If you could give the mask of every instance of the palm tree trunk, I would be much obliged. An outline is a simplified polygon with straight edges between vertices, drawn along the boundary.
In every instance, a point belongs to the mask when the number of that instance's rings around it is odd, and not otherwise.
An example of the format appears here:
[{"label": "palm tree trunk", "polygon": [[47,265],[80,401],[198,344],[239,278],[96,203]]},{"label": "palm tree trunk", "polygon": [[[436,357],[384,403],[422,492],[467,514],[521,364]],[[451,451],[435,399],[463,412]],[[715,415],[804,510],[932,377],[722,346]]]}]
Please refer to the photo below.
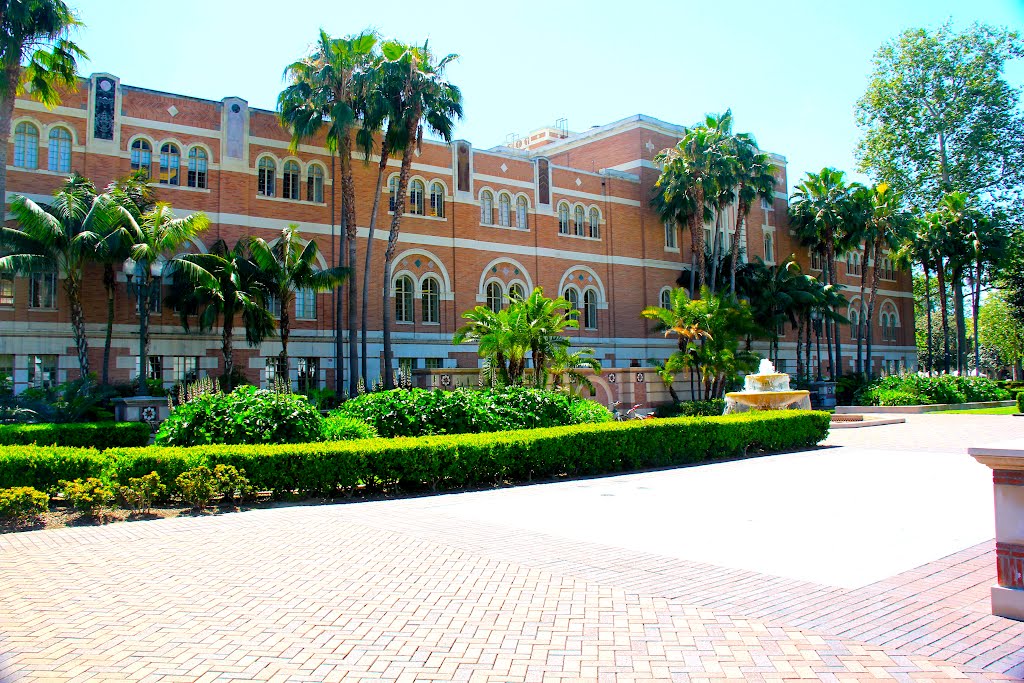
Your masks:
[{"label": "palm tree trunk", "polygon": [[416,137],[416,131],[420,116],[414,111],[407,124],[406,137],[409,143],[404,151],[396,194],[397,194],[385,257],[383,307],[382,311],[383,315],[384,375],[384,385],[386,389],[394,389],[394,380],[392,372],[393,356],[391,337],[391,316],[390,305],[392,261],[400,232],[401,218],[406,208],[405,194],[409,178]]},{"label": "palm tree trunk", "polygon": [[963,269],[957,266],[951,274],[953,281],[954,311],[956,328],[957,348],[957,371],[963,375],[966,371],[966,329],[963,286]]},{"label": "palm tree trunk", "polygon": [[103,356],[102,373],[101,382],[105,385],[109,384],[109,363],[112,341],[112,329],[115,312],[116,279],[112,264],[104,264],[103,271],[103,283],[107,296],[107,313]]},{"label": "palm tree trunk", "polygon": [[351,164],[352,135],[350,127],[342,137],[339,153],[342,176],[343,209],[348,252],[347,264],[350,269],[346,290],[348,295],[347,324],[349,352],[349,369],[348,396],[355,396],[357,392],[358,342],[356,336],[357,295],[355,266],[357,257],[357,233],[356,206]]},{"label": "palm tree trunk", "polygon": [[[826,338],[826,345],[829,373],[829,378],[833,381],[836,377],[836,369],[835,360],[833,355],[832,334],[832,321],[826,316],[823,320],[824,334]],[[822,265],[826,269],[824,272],[824,278],[826,283],[830,283],[830,273],[832,269],[828,263],[828,254],[826,249],[825,259],[826,263]]]},{"label": "palm tree trunk", "polygon": [[365,257],[362,288],[361,327],[361,375],[365,384],[369,384],[368,367],[368,344],[367,340],[369,295],[371,276],[372,254],[380,203],[380,198],[389,155],[389,150],[386,144],[382,142],[381,152],[373,206],[371,213]]},{"label": "palm tree trunk", "polygon": [[[340,285],[335,288],[334,295],[335,361],[335,390],[337,395],[341,396],[344,392],[344,345],[342,331],[342,297],[343,287]],[[331,215],[332,241],[334,227],[338,222],[337,217],[336,194],[335,189],[337,181],[337,155],[331,152]],[[346,237],[342,231],[341,245],[335,265],[344,265]]]},{"label": "palm tree trunk", "polygon": [[867,353],[867,374],[868,380],[872,380],[873,368],[872,362],[873,332],[873,322],[878,286],[878,274],[877,265],[880,249],[880,245],[876,243],[873,248],[872,259],[873,264],[866,319]]},{"label": "palm tree trunk", "polygon": [[86,335],[84,317],[80,296],[80,285],[74,278],[65,278],[64,283],[65,292],[69,303],[71,323],[73,328],[73,335],[77,351],[82,379],[88,378],[89,372],[88,345]]},{"label": "palm tree trunk", "polygon": [[977,276],[976,276],[973,290],[972,311],[975,365],[976,372],[980,374],[981,366],[979,336],[979,313],[981,289],[981,281],[983,273],[982,263],[979,256],[977,264]]},{"label": "palm tree trunk", "polygon": [[867,351],[867,369],[865,372],[865,360],[863,356],[863,338],[865,333],[864,326],[864,320],[866,280],[868,270],[869,254],[869,241],[865,240],[862,253],[861,273],[859,294],[860,308],[857,312],[858,316],[857,334],[856,369],[856,373],[859,375],[866,372],[870,380],[871,368],[871,352],[869,347]]},{"label": "palm tree trunk", "polygon": [[288,345],[290,337],[290,319],[288,302],[285,297],[281,297],[281,311],[278,326],[282,347],[278,361],[278,372],[285,372],[285,380],[289,387],[291,386],[288,359]]},{"label": "palm tree trunk", "polygon": [[225,311],[223,317],[222,342],[222,354],[224,361],[224,379],[225,391],[232,392],[233,352],[233,311]]},{"label": "palm tree trunk", "polygon": [[0,222],[6,219],[6,171],[8,163],[8,147],[10,139],[15,102],[15,94],[21,69],[20,61],[5,69],[4,75],[6,96],[0,98],[0,204],[3,208],[3,216],[0,216]]},{"label": "palm tree trunk", "polygon": [[[738,259],[739,243],[741,232],[746,220],[746,215],[749,211],[749,205],[744,202],[740,202],[737,207],[738,211],[733,241],[731,247],[730,280],[730,294],[734,296],[735,294],[736,274],[738,266]],[[745,185],[741,182],[737,195],[740,196],[744,190]]]},{"label": "palm tree trunk", "polygon": [[706,279],[707,269],[704,236],[704,192],[702,187],[698,183],[695,192],[695,213],[691,220],[691,229],[694,233],[696,237],[698,273],[697,275],[700,288],[703,289],[707,283]]},{"label": "palm tree trunk", "polygon": [[712,238],[712,252],[711,256],[712,260],[711,267],[710,290],[713,295],[716,292],[719,267],[721,219],[721,211],[722,207],[716,207],[716,213]]},{"label": "palm tree trunk", "polygon": [[810,361],[811,357],[811,331],[812,326],[810,318],[810,310],[808,310],[805,315],[805,324],[804,326],[806,334],[805,347],[805,365],[808,371],[808,380],[812,382],[817,374],[816,370],[813,374],[811,371]]},{"label": "palm tree trunk", "polygon": [[938,283],[940,302],[940,318],[943,337],[943,362],[944,372],[948,374],[950,367],[949,334],[947,300],[945,277],[945,266],[941,255],[937,260],[937,265],[936,274]]},{"label": "palm tree trunk", "polygon": [[930,270],[928,261],[924,260],[922,265],[924,270],[925,284],[926,320],[926,333],[927,355],[926,369],[929,374],[934,370],[933,336],[932,309],[930,275]]},{"label": "palm tree trunk", "polygon": [[[834,328],[832,329],[835,348],[835,360],[833,380],[838,379],[843,373],[842,355],[841,346],[841,329],[838,323],[834,321],[826,321],[829,327]],[[835,287],[837,283],[837,277],[835,263],[835,251],[833,237],[830,236],[826,246],[829,260],[828,265],[829,283]]]},{"label": "palm tree trunk", "polygon": [[801,354],[804,328],[804,317],[801,311],[798,315],[798,320],[796,350],[796,361],[797,363],[796,376],[799,381],[804,377],[802,358]]}]

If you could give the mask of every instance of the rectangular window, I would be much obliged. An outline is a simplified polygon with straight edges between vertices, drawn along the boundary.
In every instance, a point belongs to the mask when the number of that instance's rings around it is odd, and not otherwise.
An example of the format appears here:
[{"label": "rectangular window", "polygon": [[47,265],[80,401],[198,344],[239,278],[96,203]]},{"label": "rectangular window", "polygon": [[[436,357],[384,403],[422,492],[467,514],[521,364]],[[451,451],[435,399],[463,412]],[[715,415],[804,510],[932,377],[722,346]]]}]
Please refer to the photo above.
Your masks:
[{"label": "rectangular window", "polygon": [[677,232],[676,225],[674,220],[664,220],[665,238],[665,249],[677,249],[678,247]]},{"label": "rectangular window", "polygon": [[14,276],[5,272],[0,275],[0,306],[14,306]]},{"label": "rectangular window", "polygon": [[398,366],[400,374],[404,377],[411,377],[414,363],[414,358],[398,358]]},{"label": "rectangular window", "polygon": [[[146,378],[163,381],[163,367],[164,369],[163,357],[154,355],[148,355],[147,360],[148,370]],[[135,369],[134,376],[138,378],[139,370],[139,357],[135,355]]]},{"label": "rectangular window", "polygon": [[36,309],[56,309],[56,274],[53,272],[44,272],[30,274],[30,296],[29,307]]},{"label": "rectangular window", "polygon": [[319,359],[314,357],[301,357],[296,359],[297,367],[298,392],[303,393],[319,388]]},{"label": "rectangular window", "polygon": [[13,390],[13,382],[15,358],[13,354],[0,354],[0,395],[10,394]]},{"label": "rectangular window", "polygon": [[317,316],[316,305],[316,295],[314,291],[310,289],[301,289],[296,292],[295,301],[295,314],[297,320],[315,320]]},{"label": "rectangular window", "polygon": [[811,269],[818,270],[822,270],[822,257],[820,253],[816,251],[811,251]]},{"label": "rectangular window", "polygon": [[52,386],[57,383],[57,377],[58,355],[33,355],[28,357],[28,363],[29,381],[31,386],[41,388]]},{"label": "rectangular window", "polygon": [[283,365],[280,358],[275,356],[266,358],[265,365],[265,377],[267,384],[271,384],[279,378],[284,381],[288,376],[287,369]]},{"label": "rectangular window", "polygon": [[193,356],[175,356],[171,358],[171,365],[174,383],[195,382],[198,378],[198,358]]},{"label": "rectangular window", "polygon": [[424,358],[424,369],[441,369],[443,366],[443,359],[439,358]]},{"label": "rectangular window", "polygon": [[279,298],[275,296],[268,296],[266,300],[266,309],[274,318],[279,319],[281,312],[281,302]]}]

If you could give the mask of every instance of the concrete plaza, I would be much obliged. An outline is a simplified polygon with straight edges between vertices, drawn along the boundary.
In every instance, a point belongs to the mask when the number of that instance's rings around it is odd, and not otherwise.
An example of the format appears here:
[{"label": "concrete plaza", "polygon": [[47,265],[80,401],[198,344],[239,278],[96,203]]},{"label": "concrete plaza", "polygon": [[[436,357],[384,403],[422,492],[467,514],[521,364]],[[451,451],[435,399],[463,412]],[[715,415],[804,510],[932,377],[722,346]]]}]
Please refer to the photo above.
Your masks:
[{"label": "concrete plaza", "polygon": [[1024,624],[990,615],[987,592],[995,577],[991,473],[966,455],[966,447],[1024,437],[1024,419],[1003,416],[921,415],[899,425],[836,431],[823,449],[681,469],[383,502],[282,507],[235,514],[20,533],[0,537],[0,680],[304,681],[365,680],[709,680],[1013,679],[1024,667]]}]

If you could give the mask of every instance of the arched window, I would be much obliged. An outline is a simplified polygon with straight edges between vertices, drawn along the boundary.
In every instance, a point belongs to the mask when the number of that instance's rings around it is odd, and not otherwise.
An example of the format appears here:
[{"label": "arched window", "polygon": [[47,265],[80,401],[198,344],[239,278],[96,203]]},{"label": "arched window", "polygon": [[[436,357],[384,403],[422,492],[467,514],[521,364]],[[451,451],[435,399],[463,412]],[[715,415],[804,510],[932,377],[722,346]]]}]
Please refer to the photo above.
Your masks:
[{"label": "arched window", "polygon": [[319,164],[312,164],[308,167],[307,176],[306,201],[319,203],[323,203],[324,199],[324,170]]},{"label": "arched window", "polygon": [[395,316],[396,322],[409,323],[413,322],[413,284],[412,279],[408,276],[403,275],[396,280],[395,287]]},{"label": "arched window", "polygon": [[578,319],[579,299],[579,293],[574,287],[567,287],[562,296],[570,303],[570,310],[567,314],[567,317],[574,319]]},{"label": "arched window", "polygon": [[574,212],[575,234],[581,236],[585,235],[585,224],[584,219],[585,213],[582,206],[576,206]]},{"label": "arched window", "polygon": [[275,187],[276,163],[271,157],[264,157],[259,160],[258,169],[258,194],[265,196],[271,197],[275,196]]},{"label": "arched window", "polygon": [[502,309],[504,297],[502,287],[500,283],[492,281],[486,285],[486,306],[496,312]]},{"label": "arched window", "polygon": [[677,228],[675,220],[669,219],[664,221],[665,239],[665,249],[678,249]]},{"label": "arched window", "polygon": [[444,217],[445,213],[444,201],[445,193],[444,186],[439,182],[435,182],[431,184],[430,197],[430,215],[437,217]]},{"label": "arched window", "polygon": [[60,127],[55,127],[50,130],[48,148],[48,170],[64,173],[70,172],[71,166],[71,151],[72,139],[71,134],[67,129]]},{"label": "arched window", "polygon": [[208,156],[205,149],[198,147],[194,147],[189,150],[188,161],[188,174],[187,181],[189,187],[204,189],[208,188]]},{"label": "arched window", "polygon": [[388,186],[389,200],[389,211],[394,212],[396,208],[396,202],[398,187],[398,175],[394,175],[389,178]]},{"label": "arched window", "polygon": [[773,238],[772,233],[769,232],[764,234],[764,244],[765,262],[772,262],[775,260]]},{"label": "arched window", "polygon": [[570,232],[569,226],[570,216],[569,205],[563,202],[559,204],[558,208],[559,230],[558,230],[560,234],[569,234]]},{"label": "arched window", "polygon": [[494,220],[493,215],[493,196],[491,192],[486,190],[481,193],[480,206],[481,214],[480,220],[483,225],[493,225]]},{"label": "arched window", "polygon": [[520,229],[528,229],[528,200],[524,197],[521,196],[517,198],[516,205],[516,227]]},{"label": "arched window", "polygon": [[882,338],[883,342],[888,340],[888,312],[882,311],[879,315],[879,323],[881,328]]},{"label": "arched window", "polygon": [[425,277],[421,284],[421,300],[422,320],[425,323],[439,323],[439,313],[440,291],[438,280],[432,277]]},{"label": "arched window", "polygon": [[855,340],[859,338],[860,336],[859,315],[857,310],[851,308],[849,315],[851,334],[851,338]]},{"label": "arched window", "polygon": [[670,289],[666,288],[661,291],[660,296],[660,307],[667,309],[672,309],[672,298]]},{"label": "arched window", "polygon": [[152,147],[148,141],[140,138],[135,140],[131,146],[131,171],[143,170],[148,177],[151,171],[151,163]]},{"label": "arched window", "polygon": [[39,130],[32,124],[24,121],[16,125],[15,132],[14,166],[22,168],[33,169],[37,168],[38,160]]},{"label": "arched window", "polygon": [[176,144],[170,143],[165,143],[161,146],[160,155],[160,159],[159,184],[180,185],[180,151]]},{"label": "arched window", "polygon": [[300,168],[298,163],[294,161],[286,161],[283,168],[282,186],[283,192],[282,196],[287,199],[299,200],[299,188]]},{"label": "arched window", "polygon": [[597,292],[593,289],[588,289],[584,292],[583,301],[583,306],[584,328],[592,330],[597,328]]},{"label": "arched window", "polygon": [[425,189],[424,184],[421,180],[415,179],[410,182],[409,212],[414,215],[424,215],[425,211],[424,202]]},{"label": "arched window", "polygon": [[508,297],[510,301],[520,301],[525,299],[525,292],[523,286],[518,283],[514,283],[509,286]]},{"label": "arched window", "polygon": [[589,236],[596,239],[600,237],[600,218],[599,211],[595,208],[591,208],[589,214]]},{"label": "arched window", "polygon": [[510,227],[511,223],[511,199],[509,195],[502,192],[499,196],[499,225],[506,227]]}]

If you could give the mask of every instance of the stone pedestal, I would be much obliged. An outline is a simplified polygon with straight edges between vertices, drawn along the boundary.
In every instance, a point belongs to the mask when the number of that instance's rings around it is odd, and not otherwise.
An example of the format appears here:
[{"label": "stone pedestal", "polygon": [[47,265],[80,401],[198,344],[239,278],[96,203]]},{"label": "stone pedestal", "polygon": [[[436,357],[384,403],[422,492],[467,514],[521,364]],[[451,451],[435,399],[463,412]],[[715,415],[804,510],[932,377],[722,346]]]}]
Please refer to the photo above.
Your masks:
[{"label": "stone pedestal", "polygon": [[991,587],[992,614],[1024,621],[1024,439],[1013,442],[993,447],[970,448],[968,453],[979,462],[991,468],[993,472],[997,562],[997,584]]},{"label": "stone pedestal", "polygon": [[167,418],[169,411],[166,397],[137,396],[114,400],[116,421],[137,422],[147,422],[154,427]]}]

